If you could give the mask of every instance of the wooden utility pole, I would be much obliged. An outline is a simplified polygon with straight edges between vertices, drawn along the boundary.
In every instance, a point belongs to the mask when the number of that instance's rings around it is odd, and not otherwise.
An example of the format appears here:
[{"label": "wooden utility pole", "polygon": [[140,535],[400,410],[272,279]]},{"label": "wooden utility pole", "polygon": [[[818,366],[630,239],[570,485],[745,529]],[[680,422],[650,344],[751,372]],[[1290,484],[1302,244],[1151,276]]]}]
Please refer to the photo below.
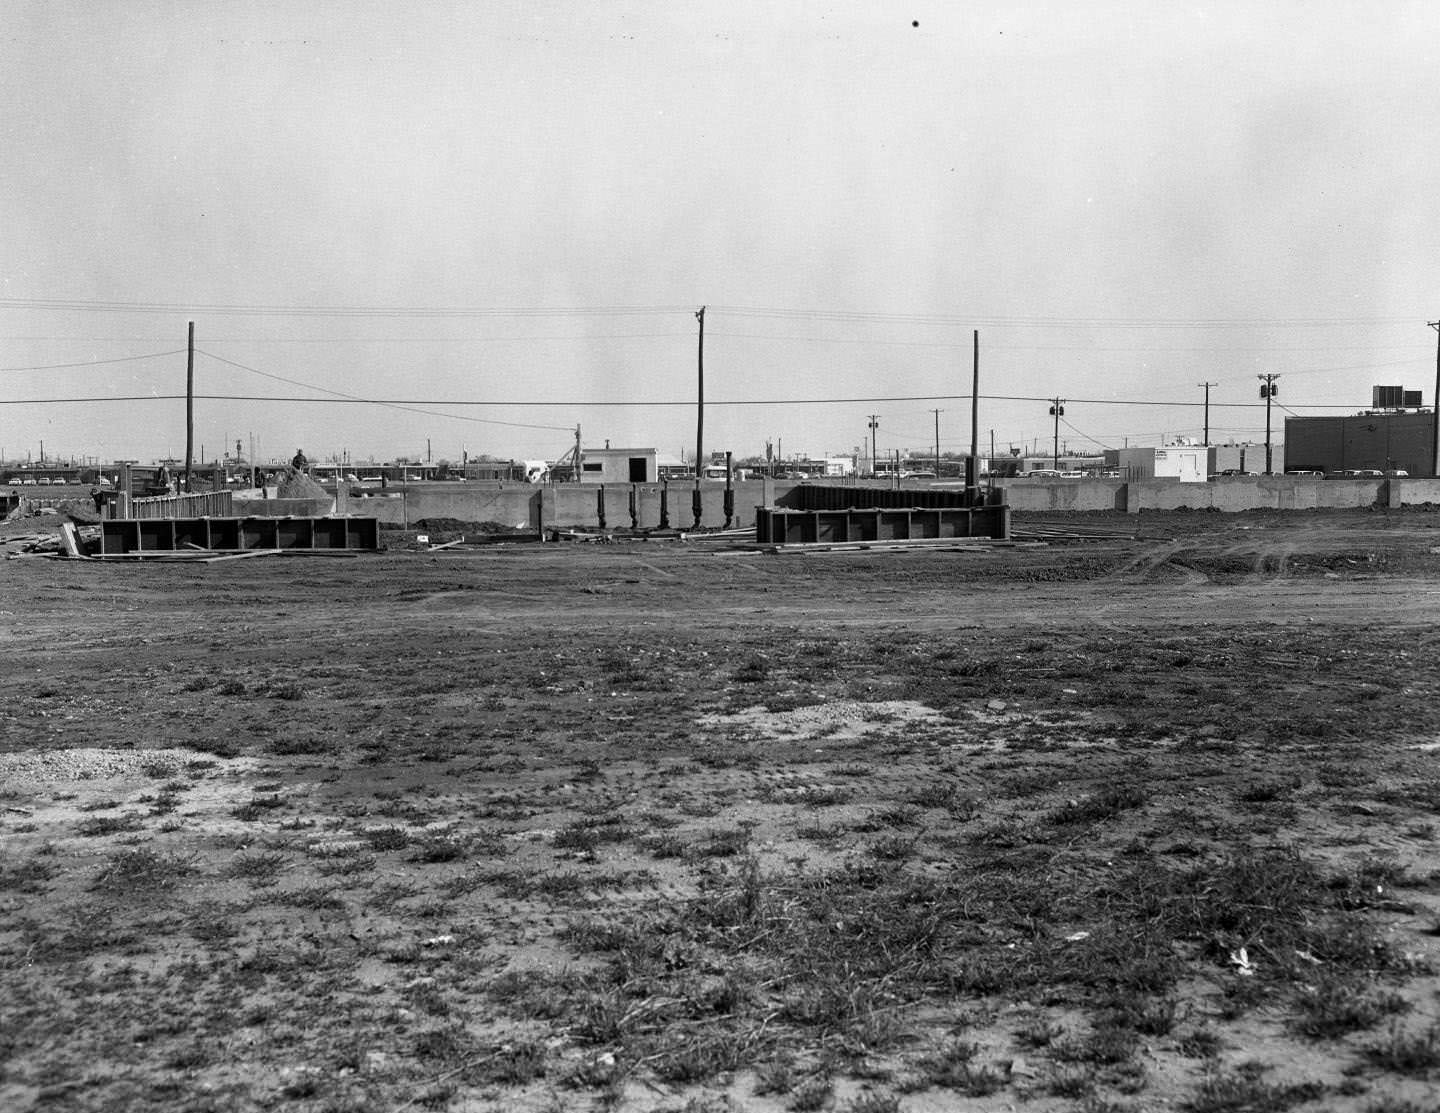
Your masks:
[{"label": "wooden utility pole", "polygon": [[878,427],[878,415],[872,414],[869,421],[869,428],[871,436],[871,459],[872,463],[871,472],[872,478],[877,472],[876,445],[876,431]]},{"label": "wooden utility pole", "polygon": [[938,408],[932,411],[935,416],[935,475],[938,480],[940,476],[941,461],[940,444],[939,416],[942,411]]},{"label": "wooden utility pole", "polygon": [[193,459],[193,394],[194,343],[195,327],[192,320],[188,326],[186,416],[186,453],[184,479],[184,488],[187,493],[191,490],[191,475]]},{"label": "wooden utility pole", "polygon": [[696,447],[695,460],[695,473],[697,481],[703,476],[704,461],[703,454],[704,396],[703,352],[704,344],[704,324],[706,307],[702,305],[695,314],[699,324],[697,359],[698,390]]},{"label": "wooden utility pole", "polygon": [[1057,396],[1051,400],[1052,404],[1050,412],[1054,419],[1053,467],[1059,471],[1059,448],[1058,427],[1060,418],[1064,415],[1064,408],[1063,404],[1065,400]]},{"label": "wooden utility pole", "polygon": [[1208,381],[1198,384],[1205,390],[1204,415],[1204,444],[1208,447],[1210,443],[1210,424],[1209,420],[1210,400],[1210,388],[1220,384]]},{"label": "wooden utility pole", "polygon": [[1436,385],[1432,406],[1432,475],[1440,478],[1440,321],[1428,322],[1428,326],[1437,330]]},{"label": "wooden utility pole", "polygon": [[973,331],[973,362],[971,432],[972,432],[970,454],[967,471],[967,488],[973,489],[978,487],[978,451],[979,439],[978,435],[979,361],[978,330]]},{"label": "wooden utility pole", "polygon": [[1274,381],[1280,376],[1275,373],[1267,373],[1256,376],[1261,380],[1260,396],[1266,400],[1266,462],[1265,475],[1273,475],[1271,432],[1271,412],[1272,400],[1278,391]]}]

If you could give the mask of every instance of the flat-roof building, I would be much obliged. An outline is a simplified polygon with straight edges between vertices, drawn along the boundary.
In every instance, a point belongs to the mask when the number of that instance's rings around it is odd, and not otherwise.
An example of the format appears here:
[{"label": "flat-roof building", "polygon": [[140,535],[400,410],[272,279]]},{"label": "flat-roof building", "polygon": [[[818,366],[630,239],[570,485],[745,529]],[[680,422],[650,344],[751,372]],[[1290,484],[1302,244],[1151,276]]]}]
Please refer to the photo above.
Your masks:
[{"label": "flat-roof building", "polygon": [[1320,471],[1331,473],[1353,470],[1404,471],[1417,476],[1435,475],[1434,413],[1420,412],[1367,413],[1345,416],[1287,417],[1284,424],[1288,468]]},{"label": "flat-roof building", "polygon": [[652,483],[658,480],[658,451],[654,448],[587,448],[583,448],[581,469],[579,480],[584,483]]}]

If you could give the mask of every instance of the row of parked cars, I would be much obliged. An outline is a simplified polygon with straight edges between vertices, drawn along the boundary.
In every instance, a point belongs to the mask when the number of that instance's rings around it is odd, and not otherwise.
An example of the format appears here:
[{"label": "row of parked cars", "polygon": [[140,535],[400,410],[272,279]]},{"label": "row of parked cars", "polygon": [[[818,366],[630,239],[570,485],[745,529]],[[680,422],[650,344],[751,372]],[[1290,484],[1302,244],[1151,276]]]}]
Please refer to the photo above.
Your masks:
[{"label": "row of parked cars", "polygon": [[[1349,469],[1326,472],[1318,469],[1287,469],[1284,474],[1288,477],[1304,477],[1334,479],[1357,478],[1408,477],[1409,473],[1403,469],[1382,470],[1378,469]],[[1210,478],[1240,476],[1256,477],[1262,473],[1254,471],[1235,469],[1227,469],[1221,472],[1212,474]]]}]

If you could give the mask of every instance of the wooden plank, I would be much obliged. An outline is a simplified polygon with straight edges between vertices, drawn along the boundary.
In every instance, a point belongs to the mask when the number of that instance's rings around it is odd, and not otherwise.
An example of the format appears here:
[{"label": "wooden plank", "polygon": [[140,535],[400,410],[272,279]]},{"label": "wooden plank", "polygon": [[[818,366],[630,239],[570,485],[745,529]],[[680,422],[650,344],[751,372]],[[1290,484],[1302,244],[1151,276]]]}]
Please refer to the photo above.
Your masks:
[{"label": "wooden plank", "polygon": [[76,528],[72,522],[67,521],[59,523],[59,533],[62,550],[68,558],[84,559],[85,555],[81,546]]},{"label": "wooden plank", "polygon": [[[279,555],[287,550],[267,548],[268,549],[251,549],[218,555],[193,558],[202,563],[210,563],[273,556]],[[302,552],[302,550],[288,550],[290,552]]]}]

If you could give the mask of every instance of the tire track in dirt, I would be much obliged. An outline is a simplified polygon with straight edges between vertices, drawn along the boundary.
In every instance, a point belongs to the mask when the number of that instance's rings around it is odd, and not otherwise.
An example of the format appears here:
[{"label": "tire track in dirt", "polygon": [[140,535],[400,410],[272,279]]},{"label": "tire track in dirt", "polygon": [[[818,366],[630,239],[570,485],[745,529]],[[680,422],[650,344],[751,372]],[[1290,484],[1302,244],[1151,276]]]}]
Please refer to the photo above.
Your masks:
[{"label": "tire track in dirt", "polygon": [[1191,543],[1183,541],[1167,543],[1124,562],[1105,576],[1101,581],[1141,584],[1153,583],[1163,579],[1174,582],[1179,586],[1196,586],[1210,583],[1209,578],[1194,570],[1173,562],[1176,557],[1195,548]]}]

